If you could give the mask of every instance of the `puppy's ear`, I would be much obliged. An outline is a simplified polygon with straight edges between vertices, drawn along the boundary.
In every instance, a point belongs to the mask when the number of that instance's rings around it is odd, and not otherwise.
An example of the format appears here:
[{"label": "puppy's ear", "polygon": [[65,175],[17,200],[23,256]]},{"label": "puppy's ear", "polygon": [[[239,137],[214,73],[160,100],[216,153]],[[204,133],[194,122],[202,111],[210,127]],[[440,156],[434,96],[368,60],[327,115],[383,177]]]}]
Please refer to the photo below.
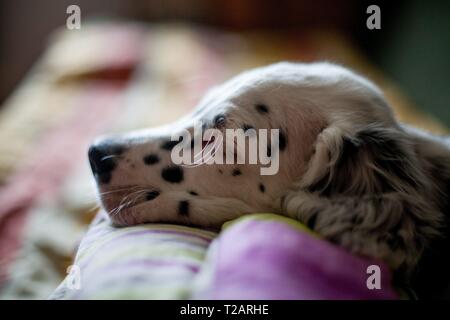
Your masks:
[{"label": "puppy's ear", "polygon": [[380,126],[373,126],[352,133],[333,127],[327,128],[319,135],[315,147],[315,151],[298,189],[285,197],[284,206],[288,214],[295,216],[326,238],[343,246],[356,253],[382,259],[395,269],[404,268],[410,271],[420,256],[429,239],[437,235],[441,219],[441,215],[426,198],[431,189],[430,183],[420,166],[413,149],[404,133],[399,129],[387,129]]},{"label": "puppy's ear", "polygon": [[328,154],[322,161],[327,162],[321,176],[316,176],[308,182],[307,189],[312,192],[318,192],[322,195],[327,196],[339,194],[355,195],[376,194],[414,189],[424,188],[427,182],[413,149],[406,137],[396,130],[373,126],[357,132],[350,136],[345,134],[331,139],[331,144],[329,137],[317,142],[323,146],[317,146],[326,150]]}]

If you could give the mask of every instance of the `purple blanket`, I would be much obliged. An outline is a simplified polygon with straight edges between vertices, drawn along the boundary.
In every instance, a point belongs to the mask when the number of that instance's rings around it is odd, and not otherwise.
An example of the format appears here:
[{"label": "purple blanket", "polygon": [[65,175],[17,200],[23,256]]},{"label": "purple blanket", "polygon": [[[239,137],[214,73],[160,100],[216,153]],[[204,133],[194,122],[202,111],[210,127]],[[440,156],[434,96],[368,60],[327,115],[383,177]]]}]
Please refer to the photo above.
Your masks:
[{"label": "purple blanket", "polygon": [[[204,286],[197,298],[206,299],[394,299],[398,297],[390,285],[391,275],[387,267],[378,261],[372,261],[355,256],[340,248],[318,238],[291,220],[276,218],[271,215],[262,215],[267,218],[245,218],[233,224],[223,232],[210,249],[206,266],[202,272],[207,279],[203,279]],[[368,289],[367,282],[372,273],[367,271],[370,265],[379,266],[379,288]]]}]

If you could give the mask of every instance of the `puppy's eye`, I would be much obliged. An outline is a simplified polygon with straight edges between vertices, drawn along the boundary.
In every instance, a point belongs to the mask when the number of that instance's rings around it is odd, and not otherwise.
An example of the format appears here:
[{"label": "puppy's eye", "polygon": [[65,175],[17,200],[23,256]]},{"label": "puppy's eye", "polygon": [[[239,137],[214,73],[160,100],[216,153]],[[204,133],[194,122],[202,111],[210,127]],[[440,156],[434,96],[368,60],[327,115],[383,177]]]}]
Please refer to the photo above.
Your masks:
[{"label": "puppy's eye", "polygon": [[226,119],[224,115],[217,115],[214,119],[214,126],[217,128],[223,127],[225,125]]}]

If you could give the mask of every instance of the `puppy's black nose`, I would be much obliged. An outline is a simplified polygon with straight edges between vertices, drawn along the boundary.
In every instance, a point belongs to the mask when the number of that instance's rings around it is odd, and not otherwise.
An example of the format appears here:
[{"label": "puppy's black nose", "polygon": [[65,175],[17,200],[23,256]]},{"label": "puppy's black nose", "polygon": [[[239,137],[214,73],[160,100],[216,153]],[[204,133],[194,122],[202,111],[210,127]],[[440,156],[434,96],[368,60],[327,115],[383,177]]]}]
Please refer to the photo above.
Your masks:
[{"label": "puppy's black nose", "polygon": [[123,152],[123,148],[120,146],[108,143],[100,143],[89,146],[88,154],[89,160],[93,174],[100,183],[108,183],[111,179],[111,175],[112,171],[116,168],[117,164],[117,157]]}]

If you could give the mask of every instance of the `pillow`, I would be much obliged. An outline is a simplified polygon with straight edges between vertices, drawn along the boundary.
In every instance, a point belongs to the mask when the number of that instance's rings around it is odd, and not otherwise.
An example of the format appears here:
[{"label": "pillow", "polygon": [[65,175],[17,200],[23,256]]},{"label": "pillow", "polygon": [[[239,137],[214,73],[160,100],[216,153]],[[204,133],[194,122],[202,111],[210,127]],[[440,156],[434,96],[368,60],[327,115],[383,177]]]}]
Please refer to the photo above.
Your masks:
[{"label": "pillow", "polygon": [[[219,236],[213,232],[184,226],[163,224],[149,224],[123,228],[113,228],[103,214],[98,216],[80,245],[72,271],[55,291],[50,299],[284,299],[391,299],[397,297],[390,284],[391,276],[387,267],[380,262],[358,257],[322,239],[297,221],[272,214],[257,214],[245,216],[225,224]],[[367,285],[367,269],[371,264],[380,267],[380,289],[370,289]]]},{"label": "pillow", "polygon": [[190,297],[191,288],[194,275],[199,271],[209,244],[216,235],[212,232],[178,225],[160,224],[149,224],[123,228],[113,228],[102,212],[94,221],[79,246],[74,263],[69,274],[50,297],[50,299],[182,299]]}]

